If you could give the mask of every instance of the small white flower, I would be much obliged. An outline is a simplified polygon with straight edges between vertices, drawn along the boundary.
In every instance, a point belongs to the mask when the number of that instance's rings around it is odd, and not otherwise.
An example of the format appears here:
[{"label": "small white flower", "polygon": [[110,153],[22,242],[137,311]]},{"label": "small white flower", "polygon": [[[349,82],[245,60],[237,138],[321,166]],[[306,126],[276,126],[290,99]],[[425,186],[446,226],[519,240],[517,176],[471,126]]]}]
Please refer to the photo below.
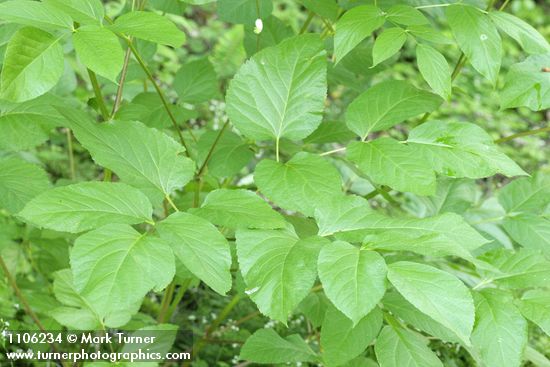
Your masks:
[{"label": "small white flower", "polygon": [[258,18],[257,20],[256,18],[255,24],[254,33],[259,34],[262,32],[263,28],[263,23],[262,19]]}]

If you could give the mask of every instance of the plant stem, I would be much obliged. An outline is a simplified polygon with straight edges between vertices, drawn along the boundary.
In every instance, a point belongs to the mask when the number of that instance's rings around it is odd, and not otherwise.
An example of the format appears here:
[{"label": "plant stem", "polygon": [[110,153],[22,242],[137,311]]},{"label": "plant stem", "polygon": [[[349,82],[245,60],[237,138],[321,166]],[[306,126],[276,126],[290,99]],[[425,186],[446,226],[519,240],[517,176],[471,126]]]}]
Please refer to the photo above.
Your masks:
[{"label": "plant stem", "polygon": [[[113,119],[119,108],[122,101],[122,97],[124,85],[126,78],[128,66],[130,58],[131,52],[130,48],[127,48],[125,55],[123,66],[121,73],[120,79],[112,111],[110,117]],[[128,40],[131,42],[131,39]]]},{"label": "plant stem", "polygon": [[505,0],[505,2],[503,3],[499,9],[499,11],[503,11],[506,7],[508,4],[510,0]]},{"label": "plant stem", "polygon": [[210,325],[206,330],[204,335],[193,347],[193,355],[197,357],[199,352],[211,333],[225,320],[236,305],[237,305],[241,298],[241,296],[237,294],[230,301],[224,308],[218,316]]},{"label": "plant stem", "polygon": [[67,145],[68,155],[70,176],[71,180],[75,180],[76,175],[75,164],[73,148],[72,139],[72,134],[70,129],[66,127]]},{"label": "plant stem", "polygon": [[197,173],[197,177],[201,177],[208,163],[211,158],[216,147],[224,133],[229,124],[229,119],[227,119],[227,120],[219,131],[211,147],[210,148],[204,161],[201,165]]},{"label": "plant stem", "polygon": [[166,316],[169,306],[171,303],[173,295],[175,288],[175,283],[176,282],[172,281],[165,290],[161,304],[161,309],[160,311],[157,319],[158,323],[164,323],[166,318]]},{"label": "plant stem", "polygon": [[307,30],[311,22],[315,15],[315,13],[311,11],[309,11],[308,17],[300,30],[299,34],[304,34]]},{"label": "plant stem", "polygon": [[109,118],[109,113],[102,95],[101,89],[99,84],[95,73],[89,69],[87,69],[88,74],[90,79],[96,100],[96,104],[97,103],[101,113],[101,115],[104,121],[107,121]]},{"label": "plant stem", "polygon": [[166,200],[170,205],[176,212],[179,212],[179,210],[175,204],[171,199],[169,195],[166,195],[165,198]]},{"label": "plant stem", "polygon": [[[38,317],[31,308],[27,300],[18,287],[15,279],[9,270],[2,256],[0,254],[0,267],[7,279],[9,284],[13,289],[17,297],[22,304],[24,309],[27,314],[31,318],[41,331],[45,333],[46,330],[41,322]],[[54,343],[48,343],[54,352],[57,352],[57,349]],[[64,366],[66,366],[65,362],[60,360],[61,364]]]},{"label": "plant stem", "polygon": [[550,132],[550,126],[546,127],[545,127],[533,130],[530,130],[513,134],[509,136],[505,137],[495,140],[495,143],[502,143],[510,141],[520,137],[528,136],[548,132]]},{"label": "plant stem", "polygon": [[344,151],[348,148],[344,147],[342,147],[333,150],[321,153],[320,156],[325,156],[333,154],[339,152]]},{"label": "plant stem", "polygon": [[[139,64],[146,74],[148,78],[151,82],[156,91],[159,96],[164,107],[178,135],[180,142],[184,146],[185,150],[185,154],[189,157],[189,151],[188,146],[179,128],[175,117],[172,112],[169,104],[160,87],[149,69],[142,58],[139,54],[137,50],[132,43],[130,39],[126,38],[129,48]],[[191,132],[191,136],[194,137],[194,136]]]},{"label": "plant stem", "polygon": [[435,4],[419,6],[415,7],[417,9],[437,8],[438,7],[446,7],[451,5],[453,4],[448,3],[444,3],[442,4]]},{"label": "plant stem", "polygon": [[168,319],[172,319],[171,318],[174,313],[177,306],[181,301],[191,282],[191,279],[187,279],[183,284],[181,284],[168,309],[167,314]]},{"label": "plant stem", "polygon": [[276,139],[276,161],[279,162],[280,160],[280,141],[278,137]]}]

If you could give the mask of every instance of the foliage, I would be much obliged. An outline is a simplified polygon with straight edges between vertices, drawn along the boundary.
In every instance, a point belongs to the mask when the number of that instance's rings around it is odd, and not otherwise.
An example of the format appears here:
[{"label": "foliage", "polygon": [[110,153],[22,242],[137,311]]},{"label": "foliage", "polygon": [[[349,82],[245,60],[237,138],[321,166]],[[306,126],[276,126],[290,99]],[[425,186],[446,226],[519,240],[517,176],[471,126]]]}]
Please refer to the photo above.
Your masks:
[{"label": "foliage", "polygon": [[254,364],[368,367],[487,366],[550,366],[550,152],[547,138],[550,100],[550,30],[545,22],[550,9],[544,1],[330,0],[6,0],[0,0],[0,311],[0,329],[137,330],[191,330],[195,338],[180,334],[165,340],[158,350],[193,351],[192,367]]}]

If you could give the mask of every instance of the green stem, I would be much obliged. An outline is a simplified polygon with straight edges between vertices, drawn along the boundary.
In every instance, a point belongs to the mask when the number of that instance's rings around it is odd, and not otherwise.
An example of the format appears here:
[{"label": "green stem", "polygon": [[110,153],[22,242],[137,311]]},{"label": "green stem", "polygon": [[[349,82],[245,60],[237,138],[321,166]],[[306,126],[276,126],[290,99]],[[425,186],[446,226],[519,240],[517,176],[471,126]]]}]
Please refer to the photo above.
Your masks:
[{"label": "green stem", "polygon": [[[17,297],[20,301],[24,309],[27,314],[31,318],[41,331],[45,333],[46,330],[41,322],[38,317],[31,308],[26,298],[22,293],[17,285],[16,281],[14,277],[9,270],[2,256],[0,254],[0,267],[7,279],[9,284],[13,289]],[[48,343],[54,352],[57,352],[57,349],[54,343]],[[67,366],[65,362],[60,360],[60,361],[63,366]]]},{"label": "green stem", "polygon": [[218,316],[210,325],[206,330],[204,335],[193,347],[193,354],[196,358],[209,336],[229,315],[233,309],[238,303],[242,297],[239,295],[235,295],[231,300],[224,308]]},{"label": "green stem", "polygon": [[311,11],[309,11],[308,17],[300,30],[299,34],[304,34],[307,30],[309,26],[315,15],[315,13]]},{"label": "green stem", "polygon": [[176,294],[173,298],[173,300],[168,309],[167,314],[168,319],[172,319],[171,318],[174,313],[177,306],[181,301],[190,284],[191,284],[191,279],[186,279],[183,284],[181,284]]},{"label": "green stem", "polygon": [[452,5],[451,3],[445,3],[441,4],[435,4],[419,6],[415,7],[417,9],[437,8],[438,7],[446,7]]},{"label": "green stem", "polygon": [[280,160],[280,140],[277,136],[276,141],[276,161],[279,162]]},{"label": "green stem", "polygon": [[176,212],[179,212],[179,210],[175,204],[171,199],[169,195],[166,195],[165,198],[166,200],[170,205]]},{"label": "green stem", "polygon": [[201,177],[208,163],[211,158],[216,147],[224,133],[229,124],[229,119],[228,119],[219,131],[211,147],[210,148],[204,161],[201,165],[197,173],[197,177]]},{"label": "green stem", "polygon": [[[140,66],[146,74],[148,78],[151,82],[156,91],[159,96],[164,107],[178,135],[180,142],[184,146],[185,150],[185,154],[189,157],[189,151],[188,146],[180,130],[175,117],[172,112],[169,104],[160,87],[151,72],[142,58],[130,40],[126,38],[129,48]],[[190,132],[192,137],[195,136]]]},{"label": "green stem", "polygon": [[[119,108],[122,101],[122,97],[124,85],[126,78],[128,66],[130,58],[131,52],[130,48],[127,48],[125,55],[123,66],[121,73],[120,79],[112,111],[110,117],[113,119]],[[128,41],[131,42],[131,39]]]},{"label": "green stem", "polygon": [[161,304],[161,309],[160,311],[157,319],[158,323],[164,323],[166,319],[167,312],[172,300],[173,295],[175,288],[175,284],[173,280],[165,290]]},{"label": "green stem", "polygon": [[75,180],[76,175],[75,164],[74,154],[73,150],[72,135],[71,131],[68,127],[66,130],[67,142],[68,157],[69,161],[69,166],[70,176],[71,180]]},{"label": "green stem", "polygon": [[505,1],[499,9],[499,11],[503,11],[506,7],[508,4],[510,0],[505,0]]},{"label": "green stem", "polygon": [[99,84],[95,73],[89,69],[87,69],[87,70],[92,86],[96,100],[96,104],[97,103],[101,113],[101,115],[104,121],[107,121],[109,118],[109,113],[104,101],[102,94],[101,89]]},{"label": "green stem", "polygon": [[529,136],[537,134],[545,133],[546,132],[550,132],[550,126],[541,128],[538,129],[521,132],[505,137],[495,140],[495,143],[502,143],[510,141],[520,137]]}]

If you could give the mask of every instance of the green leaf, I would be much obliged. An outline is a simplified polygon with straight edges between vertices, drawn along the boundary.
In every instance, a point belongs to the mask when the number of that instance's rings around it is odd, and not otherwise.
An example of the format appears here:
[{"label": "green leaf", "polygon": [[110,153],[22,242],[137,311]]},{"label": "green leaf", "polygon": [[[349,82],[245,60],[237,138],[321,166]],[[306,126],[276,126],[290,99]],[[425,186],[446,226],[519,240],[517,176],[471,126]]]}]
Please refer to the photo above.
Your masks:
[{"label": "green leaf", "polygon": [[312,362],[317,360],[317,356],[303,339],[297,334],[291,335],[284,339],[280,336],[272,329],[260,329],[250,336],[241,349],[240,358],[250,362],[263,364],[284,363],[307,362]]},{"label": "green leaf", "polygon": [[67,109],[58,111],[69,120],[75,135],[80,142],[91,154],[96,163],[112,170],[126,183],[143,191],[154,204],[158,204],[165,196],[169,195],[186,184],[192,177],[194,173],[194,163],[189,159],[183,156],[184,148],[170,137],[155,129],[148,128],[138,122],[116,121],[98,124],[93,121],[83,112]]},{"label": "green leaf", "polygon": [[348,159],[357,164],[360,170],[369,176],[374,183],[386,185],[391,187],[399,191],[412,192],[421,195],[431,195],[435,193],[436,187],[436,177],[431,167],[423,160],[419,160],[415,154],[413,149],[390,138],[381,138],[368,142],[355,142],[349,145],[347,151],[347,155]]},{"label": "green leaf", "polygon": [[430,46],[423,44],[417,44],[416,49],[417,64],[420,72],[428,84],[433,90],[435,92],[445,99],[449,99],[451,94],[452,87],[451,74],[451,70],[447,61],[443,55],[435,49]]},{"label": "green leaf", "polygon": [[103,6],[100,0],[44,0],[45,3],[50,5],[65,12],[77,22],[83,25],[86,24],[101,24],[105,15]]},{"label": "green leaf", "polygon": [[186,39],[185,33],[178,29],[175,24],[165,17],[155,13],[142,11],[134,11],[125,14],[116,19],[114,24],[110,28],[115,32],[119,32],[124,34],[130,36],[160,44],[171,46],[176,48],[182,46]]},{"label": "green leaf", "polygon": [[418,154],[412,153],[415,157],[422,156],[438,173],[453,177],[481,178],[491,176],[498,173],[508,176],[527,175],[513,160],[499,150],[490,135],[478,126],[470,123],[456,122],[430,121],[417,127],[410,132],[407,142]]},{"label": "green leaf", "polygon": [[299,140],[309,135],[321,122],[327,86],[326,77],[326,58],[322,43],[317,35],[302,35],[285,40],[276,46],[267,48],[259,52],[243,65],[231,83],[226,98],[228,115],[232,122],[244,135],[257,140],[279,140],[284,137],[293,140]]},{"label": "green leaf", "polygon": [[84,65],[96,73],[108,79],[116,82],[116,78],[122,69],[124,62],[124,52],[117,37],[109,30],[100,26],[91,25],[80,27],[73,35],[73,43],[79,59]]},{"label": "green leaf", "polygon": [[299,2],[305,6],[309,10],[315,13],[320,16],[328,19],[332,21],[337,21],[338,15],[339,7],[336,0],[299,0]]},{"label": "green leaf", "polygon": [[411,367],[443,367],[443,365],[434,352],[427,346],[428,340],[421,335],[415,332],[396,326],[385,326],[375,342],[375,351],[377,359],[381,366],[386,367],[400,367],[404,366]]},{"label": "green leaf", "polygon": [[472,334],[472,342],[474,346],[479,353],[484,364],[488,367],[503,367],[501,366],[518,367],[521,365],[523,351],[527,343],[527,323],[515,306],[514,307],[513,298],[508,293],[495,289],[488,289],[474,294],[476,309],[476,324]]},{"label": "green leaf", "polygon": [[238,173],[254,158],[254,153],[250,146],[238,135],[230,131],[226,131],[219,137],[220,131],[207,131],[199,138],[198,147],[198,154],[197,161],[200,165],[204,162],[213,145],[217,141],[207,164],[209,174],[219,177],[229,177]]},{"label": "green leaf", "polygon": [[99,316],[94,309],[91,308],[87,300],[80,295],[74,287],[73,276],[70,269],[64,269],[54,273],[54,278],[53,289],[56,297],[64,306],[53,309],[49,313],[56,321],[69,328],[81,330],[93,330],[101,328],[101,321]]},{"label": "green leaf", "polygon": [[64,65],[63,51],[59,43],[59,38],[35,28],[26,27],[19,30],[11,39],[7,46],[4,62],[1,75],[0,97],[15,102],[23,102],[37,97],[44,94],[53,88],[62,76]]},{"label": "green leaf", "polygon": [[522,297],[519,306],[519,308],[524,317],[531,321],[541,328],[546,334],[550,336],[550,292],[547,290],[529,290]]},{"label": "green leaf", "polygon": [[323,121],[319,126],[313,133],[304,140],[304,143],[309,144],[318,144],[331,143],[335,142],[342,143],[347,142],[353,139],[355,135],[346,127],[345,123],[338,121]]},{"label": "green leaf", "polygon": [[534,28],[529,24],[521,19],[511,14],[500,11],[493,11],[488,14],[499,29],[515,40],[525,51],[531,54],[540,54],[550,52],[550,45],[546,39]]},{"label": "green leaf", "polygon": [[322,324],[329,304],[330,304],[328,300],[325,295],[321,292],[310,292],[306,298],[302,301],[298,307],[297,312],[304,314],[314,327],[319,328]]},{"label": "green leaf", "polygon": [[523,249],[515,252],[509,250],[501,249],[489,255],[487,261],[502,272],[492,278],[496,283],[503,287],[515,289],[538,287],[546,287],[550,282],[550,262],[538,251]]},{"label": "green leaf", "polygon": [[478,188],[473,180],[463,179],[455,179],[442,177],[438,179],[436,194],[429,197],[417,197],[417,203],[423,206],[427,216],[432,216],[448,212],[462,214],[474,204],[477,200]]},{"label": "green leaf", "polygon": [[420,311],[410,303],[397,292],[387,292],[382,301],[384,308],[388,309],[393,315],[398,317],[415,328],[446,342],[451,343],[459,343],[460,341],[456,334]]},{"label": "green leaf", "polygon": [[123,224],[108,225],[87,233],[77,238],[71,252],[71,266],[75,289],[84,297],[103,319],[119,318],[121,313],[135,312],[146,293],[153,289],[160,290],[170,283],[175,273],[174,258],[172,252],[167,244],[160,239],[137,232],[131,226]]},{"label": "green leaf", "polygon": [[45,142],[49,137],[48,132],[55,127],[62,126],[65,124],[65,120],[57,111],[53,106],[59,105],[60,100],[50,94],[45,95],[23,103],[4,103],[0,117],[0,145],[0,150],[13,151],[19,151],[33,148]]},{"label": "green leaf", "polygon": [[179,212],[171,215],[157,225],[158,234],[171,246],[176,257],[196,276],[217,292],[223,295],[230,290],[232,281],[230,270],[231,258],[228,242],[217,229],[209,222],[199,217],[187,213]]},{"label": "green leaf", "polygon": [[524,106],[534,111],[544,110],[550,108],[550,73],[544,70],[550,63],[550,53],[543,55],[530,56],[523,62],[512,65],[506,77],[505,84],[501,94],[501,108],[504,109]]},{"label": "green leaf", "polygon": [[241,228],[270,229],[285,228],[286,222],[282,215],[272,209],[270,205],[259,196],[251,191],[245,190],[239,190],[219,189],[209,193],[199,209],[191,209],[190,213],[208,220],[216,225],[233,229]]},{"label": "green leaf", "polygon": [[470,336],[474,323],[474,304],[468,289],[463,283],[451,274],[430,266],[412,262],[402,261],[388,265],[388,278],[401,295],[419,310],[452,331],[464,342],[468,345]]},{"label": "green leaf", "polygon": [[17,213],[34,197],[39,194],[48,189],[50,185],[46,172],[42,169],[35,165],[16,158],[0,158],[0,207],[6,209],[12,213]]},{"label": "green leaf", "polygon": [[388,59],[397,53],[398,53],[405,43],[407,39],[407,34],[404,29],[397,27],[393,27],[395,28],[390,28],[382,32],[379,37],[376,38],[373,48],[373,64],[371,68]]},{"label": "green leaf", "polygon": [[218,83],[216,74],[214,68],[207,58],[202,58],[185,64],[179,69],[174,78],[174,88],[178,94],[179,98],[183,102],[194,104],[205,102],[218,96]]},{"label": "green leaf", "polygon": [[218,0],[217,5],[217,11],[220,19],[231,23],[246,24],[253,24],[256,19],[259,18],[263,19],[268,17],[271,13],[273,9],[272,1],[268,0]]},{"label": "green leaf", "polygon": [[550,258],[550,220],[546,219],[542,217],[529,214],[523,214],[504,218],[503,227],[513,240],[515,241],[525,248],[542,252]]},{"label": "green leaf", "polygon": [[410,118],[414,117],[422,113],[430,112],[436,109],[443,101],[439,96],[416,88],[403,81],[392,80],[377,84],[369,89],[354,100],[348,107],[346,118],[346,122],[349,128],[358,135],[363,138],[367,137],[369,133],[387,129]]},{"label": "green leaf", "polygon": [[414,26],[408,26],[407,29],[413,36],[419,38],[423,40],[437,44],[449,45],[455,43],[451,39],[447,38],[443,33],[434,28],[430,26],[424,25],[416,25]]},{"label": "green leaf", "polygon": [[319,227],[319,236],[327,236],[339,232],[345,232],[363,228],[359,223],[369,217],[373,212],[369,205],[368,201],[361,197],[344,195],[337,195],[324,202],[319,203],[315,210],[315,218]]},{"label": "green leaf", "polygon": [[321,346],[323,351],[322,356],[327,366],[340,366],[356,357],[363,352],[378,334],[382,326],[382,313],[379,308],[375,308],[354,327],[352,322],[342,313],[335,308],[331,306],[325,316],[321,330]]},{"label": "green leaf", "polygon": [[316,207],[322,199],[341,194],[341,176],[335,167],[329,162],[317,155],[301,152],[286,163],[281,163],[270,160],[262,160],[256,167],[254,178],[259,190],[272,201],[283,208],[300,212],[308,216],[312,216]]},{"label": "green leaf", "polygon": [[529,178],[523,178],[515,180],[501,189],[498,195],[498,200],[507,213],[517,213],[526,212],[535,214],[543,211],[546,206],[550,203],[550,175],[539,173],[534,176]]},{"label": "green leaf", "polygon": [[70,17],[50,4],[36,1],[24,0],[13,0],[0,3],[0,19],[6,21],[33,27],[49,30],[68,29],[72,29],[72,21]]},{"label": "green leaf", "polygon": [[334,305],[352,321],[354,326],[373,309],[383,296],[386,290],[385,281],[387,269],[384,259],[378,253],[359,248],[342,241],[336,241],[323,247],[319,255],[318,266],[319,274],[325,293]]},{"label": "green leaf", "polygon": [[136,224],[151,221],[153,209],[147,197],[137,189],[122,183],[94,182],[83,182],[76,184],[59,187],[43,192],[31,200],[19,214],[24,220],[40,227],[67,232],[76,233],[100,227],[111,223],[130,224]]},{"label": "green leaf", "polygon": [[409,26],[418,26],[426,24],[429,24],[429,22],[422,12],[411,6],[407,5],[394,5],[388,10],[386,14],[386,18],[388,21],[397,23],[402,25]]},{"label": "green leaf", "polygon": [[427,218],[394,218],[377,215],[369,216],[362,227],[366,229],[360,232],[369,236],[364,239],[369,248],[393,251],[410,251],[429,256],[457,256],[473,262],[472,252],[488,242],[484,237],[466,223],[462,217],[453,213],[446,213],[441,215]]},{"label": "green leaf", "polygon": [[292,230],[238,230],[236,234],[237,251],[240,268],[247,287],[246,292],[255,303],[263,314],[286,325],[288,316],[309,293],[317,276],[317,270],[316,265],[319,252],[322,246],[329,242],[325,239],[316,237],[300,240]]},{"label": "green leaf", "polygon": [[373,33],[377,29],[383,25],[385,21],[383,13],[378,7],[370,5],[364,5],[355,7],[345,13],[338,21],[335,26],[336,30],[334,41],[334,52],[337,64],[339,62],[362,41]]},{"label": "green leaf", "polygon": [[479,9],[469,5],[460,4],[446,7],[445,13],[454,36],[460,48],[476,70],[490,81],[494,85],[497,79],[501,63],[502,55],[502,44],[500,36],[495,26],[492,22],[490,18]]}]

